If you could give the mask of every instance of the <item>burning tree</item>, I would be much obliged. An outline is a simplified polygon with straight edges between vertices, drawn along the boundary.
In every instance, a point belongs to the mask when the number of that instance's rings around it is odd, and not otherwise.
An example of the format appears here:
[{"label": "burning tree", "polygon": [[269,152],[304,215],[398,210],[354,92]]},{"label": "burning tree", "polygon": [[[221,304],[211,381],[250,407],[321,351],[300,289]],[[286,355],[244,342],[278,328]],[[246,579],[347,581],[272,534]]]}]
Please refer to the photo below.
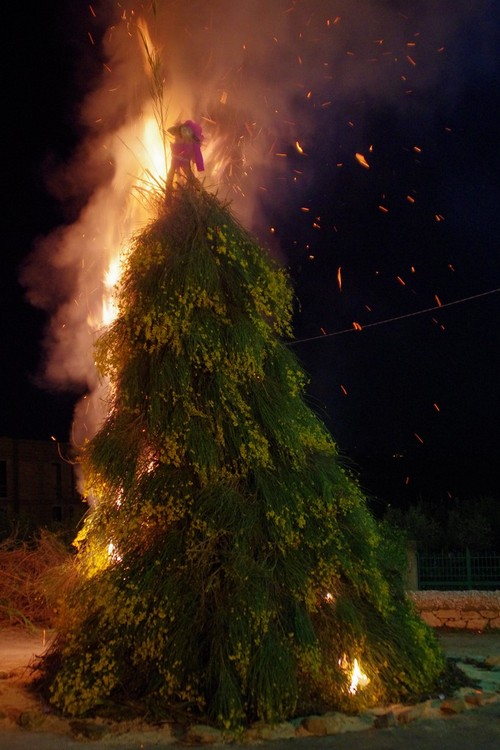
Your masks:
[{"label": "burning tree", "polygon": [[[305,374],[283,339],[291,335],[292,291],[285,271],[276,265],[218,199],[192,184],[174,186],[168,205],[137,238],[126,263],[118,300],[119,316],[97,343],[96,358],[101,374],[110,380],[109,414],[101,429],[85,448],[82,457],[87,489],[97,500],[79,538],[78,581],[61,632],[44,665],[53,704],[67,714],[84,715],[110,703],[131,703],[161,717],[182,706],[227,727],[251,719],[277,720],[307,710],[355,707],[361,702],[397,698],[428,688],[443,668],[442,655],[431,633],[410,608],[397,562],[367,508],[359,485],[343,466],[331,435],[304,401]],[[370,686],[357,692],[352,669],[360,664]]]}]

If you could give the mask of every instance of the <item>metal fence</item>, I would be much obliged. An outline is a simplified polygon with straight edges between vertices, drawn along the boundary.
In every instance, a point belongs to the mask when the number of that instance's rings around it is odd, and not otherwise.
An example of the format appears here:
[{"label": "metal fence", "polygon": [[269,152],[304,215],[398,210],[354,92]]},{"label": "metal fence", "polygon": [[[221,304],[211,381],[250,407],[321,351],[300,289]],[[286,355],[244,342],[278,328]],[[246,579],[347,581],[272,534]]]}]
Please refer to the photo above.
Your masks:
[{"label": "metal fence", "polygon": [[417,555],[418,585],[419,590],[493,590],[500,589],[500,555],[494,552],[490,553],[471,553],[468,549],[463,552],[446,552],[438,553],[419,551]]}]

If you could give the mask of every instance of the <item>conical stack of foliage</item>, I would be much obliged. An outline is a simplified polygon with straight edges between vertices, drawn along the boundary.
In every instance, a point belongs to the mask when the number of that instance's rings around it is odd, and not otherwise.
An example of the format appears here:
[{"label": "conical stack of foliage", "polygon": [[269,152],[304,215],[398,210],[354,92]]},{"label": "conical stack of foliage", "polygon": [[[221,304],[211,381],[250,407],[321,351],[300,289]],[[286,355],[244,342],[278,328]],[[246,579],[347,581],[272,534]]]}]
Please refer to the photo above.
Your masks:
[{"label": "conical stack of foliage", "polygon": [[[88,490],[99,500],[85,526],[77,563],[80,581],[70,606],[71,616],[45,664],[53,703],[68,714],[83,715],[110,703],[132,702],[161,717],[179,706],[202,714],[227,727],[252,719],[277,720],[307,710],[354,708],[362,701],[393,699],[426,689],[443,669],[442,655],[431,633],[412,611],[404,595],[399,562],[384,543],[359,488],[340,463],[334,441],[304,400],[304,373],[282,338],[291,334],[292,294],[286,273],[275,265],[217,198],[193,187],[176,187],[166,210],[138,237],[125,269],[116,321],[97,343],[97,365],[112,384],[109,417],[82,455]],[[356,657],[371,683],[355,696],[350,694],[350,669]]]}]

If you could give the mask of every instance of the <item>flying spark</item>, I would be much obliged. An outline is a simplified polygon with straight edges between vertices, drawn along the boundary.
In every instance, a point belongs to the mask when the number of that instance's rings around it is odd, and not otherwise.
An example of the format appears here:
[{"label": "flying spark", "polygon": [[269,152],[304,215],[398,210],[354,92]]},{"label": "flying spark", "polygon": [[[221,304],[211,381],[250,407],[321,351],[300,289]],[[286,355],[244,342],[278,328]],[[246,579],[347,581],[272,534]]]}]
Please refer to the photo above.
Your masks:
[{"label": "flying spark", "polygon": [[369,169],[370,167],[363,154],[359,153],[356,153],[355,156],[359,164],[365,168]]}]

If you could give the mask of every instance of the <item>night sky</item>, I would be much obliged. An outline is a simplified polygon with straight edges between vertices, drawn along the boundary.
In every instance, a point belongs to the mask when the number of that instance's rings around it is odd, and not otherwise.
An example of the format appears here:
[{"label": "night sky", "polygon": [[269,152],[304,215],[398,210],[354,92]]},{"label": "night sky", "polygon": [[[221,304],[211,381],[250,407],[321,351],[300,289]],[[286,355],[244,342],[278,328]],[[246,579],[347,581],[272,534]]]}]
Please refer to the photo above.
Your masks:
[{"label": "night sky", "polygon": [[[311,377],[307,400],[328,424],[342,452],[360,472],[367,491],[394,503],[429,493],[437,499],[498,493],[500,333],[500,271],[497,218],[500,202],[498,126],[500,111],[500,8],[494,0],[462,2],[311,2],[276,4],[320,10],[343,30],[331,59],[311,62],[301,82],[318,94],[316,104],[295,91],[294,113],[306,123],[299,147],[279,132],[276,150],[286,154],[288,175],[301,175],[296,183],[270,172],[263,179],[258,216],[252,229],[285,259],[297,295],[294,350]],[[7,89],[4,93],[8,135],[3,140],[7,179],[2,225],[1,313],[3,354],[1,436],[67,440],[73,407],[84,387],[56,391],[36,385],[44,357],[42,342],[49,315],[28,305],[19,281],[20,270],[38,238],[77,218],[93,187],[75,189],[69,198],[51,194],[50,177],[56,167],[69,161],[85,133],[78,116],[80,103],[102,74],[101,34],[112,17],[112,2],[95,3],[93,16],[87,2],[37,4],[29,14],[14,10],[3,50]],[[386,19],[394,17],[396,53],[380,42],[385,31],[373,19],[378,6]],[[358,8],[374,27],[351,36],[346,8]],[[317,83],[314,74],[328,62],[330,74]],[[280,86],[279,75],[269,71],[270,86]],[[376,63],[379,78],[369,78]],[[371,87],[360,84],[365,75]]]}]

